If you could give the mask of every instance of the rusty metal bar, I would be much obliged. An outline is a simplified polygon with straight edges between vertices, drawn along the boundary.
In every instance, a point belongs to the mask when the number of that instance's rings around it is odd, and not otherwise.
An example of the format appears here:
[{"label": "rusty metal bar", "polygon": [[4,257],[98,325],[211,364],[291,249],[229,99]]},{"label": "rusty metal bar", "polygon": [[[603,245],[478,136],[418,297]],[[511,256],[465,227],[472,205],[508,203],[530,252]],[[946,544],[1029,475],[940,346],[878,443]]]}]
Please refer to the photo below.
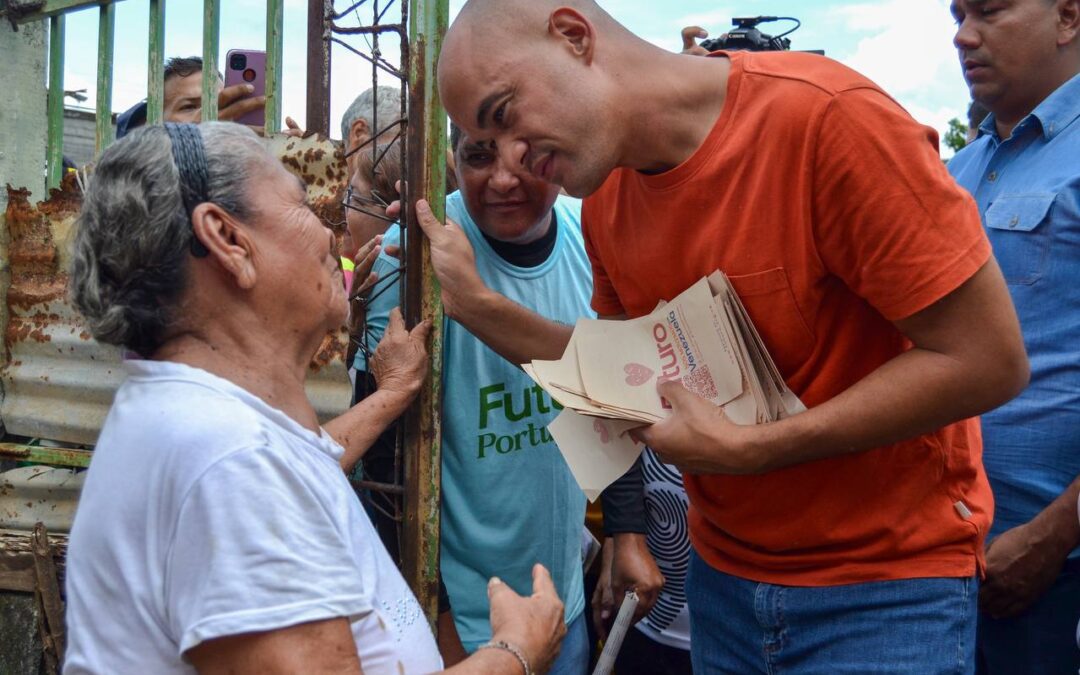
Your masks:
[{"label": "rusty metal bar", "polygon": [[331,57],[330,36],[331,19],[333,15],[332,0],[308,0],[307,63],[307,89],[306,128],[310,131],[316,131],[324,135],[329,135],[330,125],[330,61]]},{"label": "rusty metal bar", "polygon": [[331,42],[341,45],[349,51],[365,60],[392,76],[401,79],[406,79],[406,74],[390,65],[383,59],[376,59],[362,52],[341,39],[335,38],[331,38]]},{"label": "rusty metal bar", "polygon": [[367,26],[339,26],[335,24],[333,28],[334,33],[345,35],[358,35],[394,32],[404,36],[407,29],[403,24],[383,24]]},{"label": "rusty metal bar", "polygon": [[267,55],[265,79],[266,87],[265,124],[265,133],[270,134],[280,132],[282,120],[282,62],[283,40],[283,0],[267,0],[266,25],[266,51]]},{"label": "rusty metal bar", "polygon": [[406,230],[406,261],[405,303],[406,321],[410,327],[425,318],[433,322],[430,343],[431,367],[420,395],[406,415],[405,470],[405,515],[402,546],[404,573],[433,626],[437,615],[437,601],[440,528],[441,430],[441,406],[443,351],[443,316],[439,285],[431,265],[429,246],[415,218],[415,197],[428,200],[437,217],[443,218],[445,210],[445,181],[446,117],[436,89],[436,64],[449,17],[448,0],[409,0],[410,47],[408,64],[402,64],[409,76],[409,117],[406,150],[408,168]]},{"label": "rusty metal bar", "polygon": [[162,121],[163,113],[164,67],[164,36],[166,0],[149,0],[148,72],[147,95],[147,124],[157,124]]},{"label": "rusty metal bar", "polygon": [[110,1],[100,6],[99,17],[96,111],[96,125],[95,144],[96,154],[100,154],[114,140],[114,132],[112,126],[112,87],[115,34],[115,5]]},{"label": "rusty metal bar", "polygon": [[35,593],[41,612],[38,618],[40,636],[42,640],[45,659],[46,671],[54,674],[59,672],[65,651],[66,635],[63,606],[57,570],[54,560],[54,551],[43,523],[38,522],[35,526],[31,537],[35,577]]},{"label": "rusty metal bar", "polygon": [[0,458],[38,464],[78,468],[88,468],[93,455],[92,451],[86,450],[36,446],[12,443],[0,443]]},{"label": "rusty metal bar", "polygon": [[63,175],[64,79],[65,15],[57,15],[50,18],[49,51],[49,81],[47,111],[47,189],[59,188]]},{"label": "rusty metal bar", "polygon": [[364,480],[351,481],[353,487],[364,490],[372,490],[378,492],[395,495],[400,495],[404,494],[404,488],[400,485],[392,483],[386,483]]},{"label": "rusty metal bar", "polygon": [[218,120],[218,59],[220,36],[220,0],[203,0],[203,56],[201,121],[208,121]]}]

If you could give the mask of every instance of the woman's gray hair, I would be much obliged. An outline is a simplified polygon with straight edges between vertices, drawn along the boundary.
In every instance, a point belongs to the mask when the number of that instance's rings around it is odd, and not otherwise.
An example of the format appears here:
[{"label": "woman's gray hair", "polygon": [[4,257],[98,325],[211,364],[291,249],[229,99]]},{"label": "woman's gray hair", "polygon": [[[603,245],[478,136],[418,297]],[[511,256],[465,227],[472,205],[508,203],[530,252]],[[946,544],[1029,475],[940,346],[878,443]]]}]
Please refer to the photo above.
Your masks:
[{"label": "woman's gray hair", "polygon": [[[174,318],[173,314],[178,301],[187,286],[193,228],[181,196],[179,177],[168,132],[160,126],[141,127],[105,150],[92,173],[77,224],[70,273],[70,286],[73,303],[86,319],[93,337],[101,342],[122,346],[147,357],[157,350]],[[199,125],[208,165],[208,199],[242,220],[250,219],[253,211],[246,195],[253,167],[270,157],[259,138],[249,129],[234,123],[210,122]]]}]

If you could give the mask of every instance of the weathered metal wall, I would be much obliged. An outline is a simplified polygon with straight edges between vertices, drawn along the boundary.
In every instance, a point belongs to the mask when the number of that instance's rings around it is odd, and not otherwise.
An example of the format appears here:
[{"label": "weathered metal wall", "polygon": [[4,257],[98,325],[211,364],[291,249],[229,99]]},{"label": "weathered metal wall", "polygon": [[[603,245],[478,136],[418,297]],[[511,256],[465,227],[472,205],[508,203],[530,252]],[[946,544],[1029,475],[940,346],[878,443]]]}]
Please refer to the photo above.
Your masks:
[{"label": "weathered metal wall", "polygon": [[[30,188],[36,198],[42,198],[45,185],[44,176],[46,125],[46,92],[45,85],[47,46],[45,21],[23,24],[16,32],[5,22],[0,25],[0,61],[2,65],[3,94],[0,98],[0,189],[6,184]],[[6,195],[0,193],[0,211],[6,206]]]},{"label": "weathered metal wall", "polygon": [[95,151],[95,144],[96,124],[94,110],[70,107],[65,107],[63,114],[63,156],[71,160],[78,168],[92,162]]},{"label": "weathered metal wall", "polygon": [[[92,445],[123,376],[120,350],[92,340],[83,322],[66,299],[69,244],[81,200],[73,175],[46,201],[33,205],[27,190],[10,190],[4,230],[11,241],[8,254],[12,281],[7,293],[8,323],[4,336],[6,366],[0,371],[5,393],[0,409],[0,417],[10,434]],[[338,146],[322,138],[288,139],[280,137],[270,141],[271,149],[309,185],[309,200],[320,217],[340,231],[344,221],[341,202],[346,180],[345,160]],[[347,409],[352,394],[343,357],[349,338],[344,330],[328,337],[312,361],[307,389],[321,420],[329,419]]]},{"label": "weathered metal wall", "polygon": [[[0,97],[0,214],[7,207],[7,194],[3,187],[8,183],[28,188],[38,199],[43,195],[45,184],[44,170],[46,147],[45,141],[47,126],[45,81],[47,50],[45,21],[27,23],[14,32],[9,25],[0,25],[0,52],[3,56],[3,75],[5,95]],[[6,233],[0,227],[0,298],[6,295],[10,277],[8,262]],[[7,317],[7,304],[0,301],[0,333],[5,332]]]}]

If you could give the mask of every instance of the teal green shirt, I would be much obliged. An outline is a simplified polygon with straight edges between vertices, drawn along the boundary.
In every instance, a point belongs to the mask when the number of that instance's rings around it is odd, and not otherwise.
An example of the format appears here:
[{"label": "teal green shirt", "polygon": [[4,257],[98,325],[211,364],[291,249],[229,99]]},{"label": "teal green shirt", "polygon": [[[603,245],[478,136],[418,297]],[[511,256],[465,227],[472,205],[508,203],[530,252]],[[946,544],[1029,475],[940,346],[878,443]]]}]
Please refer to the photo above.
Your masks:
[{"label": "teal green shirt", "polygon": [[[470,653],[491,637],[486,587],[489,577],[498,576],[522,596],[532,594],[531,568],[537,561],[548,567],[565,607],[566,623],[575,620],[584,610],[581,540],[586,500],[546,428],[558,412],[558,405],[522,371],[493,352],[455,321],[447,320],[444,327],[443,431],[441,568],[462,642]],[[447,215],[462,226],[475,250],[478,272],[490,288],[548,318],[571,325],[582,316],[591,317],[591,268],[580,231],[580,201],[560,195],[555,206],[559,234],[548,260],[531,269],[512,265],[494,253],[469,215],[458,192],[447,197]],[[397,260],[381,255],[374,271],[391,282],[377,285],[368,309],[368,345],[373,349],[384,332],[389,310],[398,305]],[[384,236],[384,245],[399,244],[401,233],[396,224]],[[357,367],[364,370],[364,358],[358,354]]]}]

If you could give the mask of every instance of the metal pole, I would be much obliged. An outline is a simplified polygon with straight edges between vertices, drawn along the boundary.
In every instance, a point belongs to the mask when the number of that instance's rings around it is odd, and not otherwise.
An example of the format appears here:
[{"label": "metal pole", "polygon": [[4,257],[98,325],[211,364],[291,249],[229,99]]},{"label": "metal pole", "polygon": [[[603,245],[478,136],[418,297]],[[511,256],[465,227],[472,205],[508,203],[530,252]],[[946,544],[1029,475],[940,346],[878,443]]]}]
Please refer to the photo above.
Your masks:
[{"label": "metal pole", "polygon": [[63,175],[64,77],[65,15],[58,15],[50,18],[49,52],[49,82],[47,112],[48,145],[47,156],[47,188],[51,189],[60,187]]},{"label": "metal pole", "polygon": [[101,5],[99,15],[98,59],[96,105],[96,127],[95,142],[96,154],[100,154],[113,140],[112,115],[111,105],[115,22],[115,6],[111,1]]},{"label": "metal pole", "polygon": [[436,87],[436,65],[449,14],[448,0],[409,0],[410,55],[409,60],[409,117],[406,144],[408,166],[406,236],[406,320],[410,327],[425,317],[433,322],[430,344],[431,368],[420,395],[407,414],[405,453],[405,517],[402,547],[404,573],[433,626],[437,615],[440,522],[441,426],[442,330],[443,316],[439,286],[431,265],[429,243],[423,236],[415,217],[415,197],[427,199],[438,219],[445,218],[446,118]]},{"label": "metal pole", "polygon": [[266,31],[266,46],[267,56],[265,77],[266,83],[265,132],[271,134],[279,132],[281,127],[282,103],[282,77],[283,25],[283,0],[267,0]]},{"label": "metal pole", "polygon": [[331,53],[329,40],[332,11],[331,0],[308,0],[307,64],[307,93],[306,126],[307,130],[329,135],[330,123],[330,65]]},{"label": "metal pole", "polygon": [[201,121],[212,121],[218,119],[218,67],[217,62],[219,49],[220,31],[220,0],[204,0],[203,37],[202,105],[201,114]]},{"label": "metal pole", "polygon": [[147,124],[157,124],[162,121],[163,113],[164,65],[164,36],[166,0],[150,0],[149,9],[148,81],[147,86]]}]

